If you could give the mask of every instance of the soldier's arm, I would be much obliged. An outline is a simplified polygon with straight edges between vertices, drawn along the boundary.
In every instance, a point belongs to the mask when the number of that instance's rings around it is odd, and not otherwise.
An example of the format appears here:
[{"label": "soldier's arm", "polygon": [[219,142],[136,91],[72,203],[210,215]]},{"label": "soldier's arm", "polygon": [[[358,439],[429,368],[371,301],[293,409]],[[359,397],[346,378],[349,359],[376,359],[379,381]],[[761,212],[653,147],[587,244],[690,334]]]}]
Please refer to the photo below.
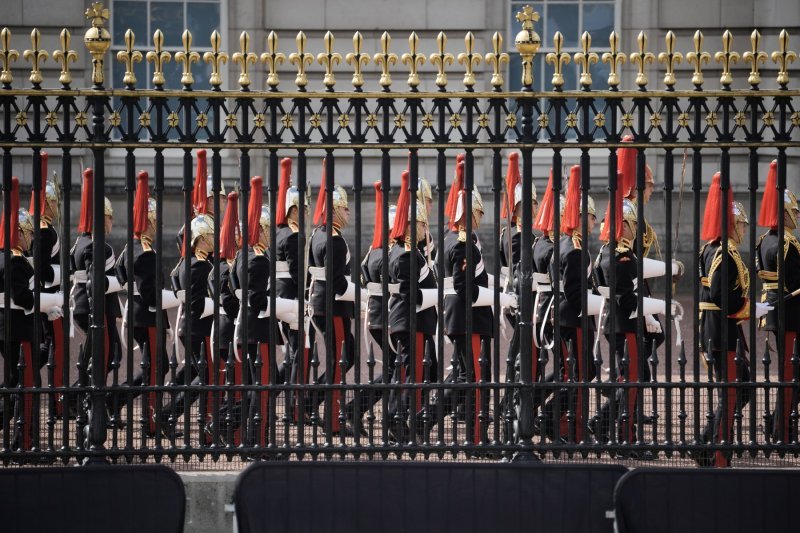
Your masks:
[{"label": "soldier's arm", "polygon": [[[27,260],[21,257],[14,257],[11,263],[12,267],[7,270],[11,270],[11,290],[12,298],[15,304],[22,307],[30,312],[34,306],[34,297],[33,292],[30,288],[31,283],[31,279],[28,274]],[[13,265],[16,262],[22,262],[23,260],[26,264]]]},{"label": "soldier's arm", "polygon": [[290,276],[295,284],[299,285],[300,283],[298,272],[298,265],[300,261],[300,255],[297,248],[298,238],[298,233],[292,232],[286,239],[284,245],[284,254],[289,270]]},{"label": "soldier's arm", "polygon": [[566,254],[564,262],[564,272],[562,280],[564,285],[564,291],[567,301],[574,309],[581,309],[581,277],[581,253],[580,249],[575,249]]},{"label": "soldier's arm", "polygon": [[[477,301],[479,291],[477,287],[474,283],[474,279],[467,280],[466,243],[459,243],[451,248],[451,259],[453,271],[453,286],[460,298],[466,299],[466,286],[468,282],[473,283],[472,299],[472,303]],[[473,261],[476,265],[481,259],[481,254],[473,244]]]},{"label": "soldier's arm", "polygon": [[621,310],[626,318],[637,309],[637,294],[633,282],[636,277],[636,272],[637,268],[636,261],[631,253],[626,253],[617,257],[616,293],[617,301]]},{"label": "soldier's arm", "polygon": [[785,269],[785,288],[789,293],[800,288],[800,253],[795,246],[790,245],[786,254],[784,263]]},{"label": "soldier's arm", "polygon": [[193,317],[200,318],[204,310],[207,291],[207,281],[212,268],[211,262],[205,261],[198,261],[192,265],[191,272],[191,292],[190,296],[191,300],[191,312]]},{"label": "soldier's arm", "polygon": [[133,268],[133,276],[140,295],[144,303],[147,307],[154,308],[156,304],[156,255],[154,251],[150,250],[143,253],[135,260]]},{"label": "soldier's arm", "polygon": [[267,289],[269,278],[269,260],[264,255],[255,255],[248,261],[248,284],[249,306],[258,311],[263,311],[267,309],[269,305],[269,295]]},{"label": "soldier's arm", "polygon": [[333,238],[332,247],[332,254],[326,260],[333,261],[333,275],[331,285],[336,295],[340,296],[344,294],[348,286],[347,265],[345,260],[347,255],[347,246],[343,237],[337,235]]}]

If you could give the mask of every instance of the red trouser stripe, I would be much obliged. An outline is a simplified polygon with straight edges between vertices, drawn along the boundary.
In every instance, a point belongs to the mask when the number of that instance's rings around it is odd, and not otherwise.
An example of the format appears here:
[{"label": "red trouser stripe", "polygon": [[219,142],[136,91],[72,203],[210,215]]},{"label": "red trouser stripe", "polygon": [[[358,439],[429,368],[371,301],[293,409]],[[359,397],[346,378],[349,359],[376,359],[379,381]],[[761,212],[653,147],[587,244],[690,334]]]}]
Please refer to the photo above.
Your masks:
[{"label": "red trouser stripe", "polygon": [[[734,416],[736,405],[737,390],[731,387],[726,387],[724,393],[727,398],[726,410],[722,415],[726,417],[724,421],[719,421],[717,436],[717,442],[728,441],[732,441]],[[724,380],[729,383],[733,383],[737,380],[736,351],[728,351],[726,365],[727,375]],[[729,467],[730,461],[725,452],[717,451],[715,455],[714,467]],[[725,427],[727,430],[727,435],[723,436],[723,431]]]},{"label": "red trouser stripe", "polygon": [[[475,383],[479,383],[482,379],[482,369],[480,364],[481,352],[481,336],[473,333],[471,337],[472,352],[473,366],[475,378]],[[481,400],[481,391],[477,386],[475,392],[474,415],[474,426],[473,443],[477,444],[481,442],[481,429],[480,422]]]},{"label": "red trouser stripe", "polygon": [[[584,435],[585,417],[583,411],[582,402],[585,390],[581,387],[576,390],[575,399],[576,403],[575,410],[575,427],[576,429],[575,442],[579,443],[583,441]],[[579,383],[583,382],[586,376],[584,358],[582,352],[582,328],[575,328],[576,334],[575,356],[576,358],[576,371],[575,382]],[[569,355],[567,343],[562,340],[562,349],[564,365],[564,370],[563,381],[566,382],[570,380],[569,372],[570,370],[566,362]],[[562,436],[568,436],[569,432],[567,414],[562,412],[560,422],[560,430]]]},{"label": "red trouser stripe", "polygon": [[[637,337],[634,333],[628,331],[625,335],[627,344],[629,360],[628,371],[628,382],[634,383],[639,381],[639,363]],[[634,438],[633,427],[636,420],[636,408],[637,390],[633,388],[629,388],[626,392],[626,400],[628,420],[627,425],[624,429],[623,439],[627,442],[633,442]]]},{"label": "red trouser stripe", "polygon": [[[258,392],[259,400],[259,412],[261,419],[261,426],[258,437],[258,445],[263,447],[266,443],[265,435],[269,425],[269,396],[270,394],[268,390],[261,390]],[[262,362],[259,379],[262,385],[266,386],[271,383],[270,376],[271,360],[269,356],[269,343],[259,343],[259,352]]]},{"label": "red trouser stripe", "polygon": [[[333,377],[332,383],[336,384],[341,382],[341,369],[340,360],[345,337],[344,326],[342,317],[333,316],[334,334],[334,348],[333,357],[328,358],[333,361],[334,368],[332,373]],[[337,433],[340,429],[339,414],[341,399],[341,390],[334,390],[332,394],[333,401],[332,404],[333,411],[331,412],[332,426],[332,431]]]},{"label": "red trouser stripe", "polygon": [[[23,425],[22,440],[23,450],[30,450],[33,446],[33,419],[34,415],[33,404],[33,393],[23,393],[21,400],[23,403]],[[19,344],[22,347],[25,366],[22,378],[24,388],[31,388],[35,386],[34,379],[35,373],[38,372],[38,365],[34,365],[32,354],[31,345],[29,341],[23,341]]]},{"label": "red trouser stripe", "polygon": [[[791,441],[791,424],[790,415],[794,407],[793,400],[793,388],[784,388],[782,392],[783,397],[782,402],[782,425],[778,437],[782,442],[787,443]],[[783,359],[783,381],[788,382],[792,381],[794,377],[794,372],[792,362],[792,357],[796,335],[796,332],[787,332],[785,334],[785,339]]]}]

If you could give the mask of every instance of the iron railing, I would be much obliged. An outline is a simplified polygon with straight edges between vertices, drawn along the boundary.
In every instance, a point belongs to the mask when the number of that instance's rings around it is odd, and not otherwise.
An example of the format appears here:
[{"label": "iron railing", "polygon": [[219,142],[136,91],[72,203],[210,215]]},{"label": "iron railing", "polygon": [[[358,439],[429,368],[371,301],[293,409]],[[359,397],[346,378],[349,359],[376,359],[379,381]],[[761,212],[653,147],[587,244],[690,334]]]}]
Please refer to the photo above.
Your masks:
[{"label": "iron railing", "polygon": [[[4,214],[11,217],[12,179],[23,159],[33,157],[32,191],[40,193],[43,153],[60,160],[61,213],[58,225],[63,327],[57,332],[35,319],[32,334],[33,357],[18,356],[5,341],[1,455],[5,462],[93,460],[134,461],[250,457],[382,457],[538,454],[548,456],[678,457],[721,450],[755,458],[797,451],[797,397],[800,367],[797,347],[784,346],[784,302],[778,301],[779,326],[775,356],[768,346],[761,359],[754,353],[765,337],[751,320],[737,356],[737,379],[731,382],[703,369],[699,328],[701,224],[706,179],[719,167],[723,192],[732,189],[731,155],[746,154],[748,212],[755,219],[762,161],[776,158],[781,209],[800,119],[787,68],[796,57],[783,30],[775,52],[765,53],[757,30],[751,36],[751,49],[739,56],[728,31],[715,57],[720,88],[708,90],[702,72],[711,58],[698,31],[686,59],[693,67],[690,90],[678,90],[677,39],[670,31],[656,63],[643,32],[629,60],[636,65],[635,90],[620,89],[620,66],[626,59],[613,32],[604,54],[594,53],[587,33],[574,60],[582,66],[581,91],[563,91],[561,34],[554,35],[552,91],[534,93],[531,66],[540,42],[529,7],[518,14],[523,26],[515,41],[521,58],[504,54],[501,35],[495,33],[492,52],[480,55],[471,32],[457,58],[464,69],[463,88],[451,91],[446,71],[456,58],[446,51],[443,32],[431,57],[421,54],[416,33],[400,58],[391,51],[387,32],[374,58],[365,53],[359,32],[345,60],[352,68],[352,91],[337,90],[339,55],[329,32],[316,59],[324,68],[323,91],[309,91],[306,69],[314,60],[302,32],[288,61],[296,68],[295,89],[282,91],[279,66],[286,59],[273,32],[262,55],[254,53],[247,33],[241,34],[239,51],[228,57],[216,31],[204,59],[212,66],[211,91],[193,90],[192,64],[198,60],[188,30],[183,36],[181,91],[164,89],[162,34],[156,31],[154,51],[139,52],[130,29],[117,59],[126,65],[125,88],[106,88],[107,14],[98,4],[86,11],[93,24],[84,37],[92,62],[92,87],[74,89],[69,63],[77,57],[66,29],[52,58],[61,64],[60,88],[42,88],[41,62],[48,56],[35,29],[23,58],[30,63],[30,87],[15,87],[11,69],[18,57],[6,28],[0,36],[0,103]],[[533,338],[532,230],[521,232],[517,322],[519,353],[510,353],[501,332],[500,283],[495,284],[493,337],[482,339],[482,358],[472,358],[473,344],[466,343],[466,370],[446,341],[443,319],[444,283],[438,280],[438,331],[421,350],[412,342],[410,378],[405,384],[390,373],[393,346],[384,305],[380,355],[363,347],[364,316],[356,311],[351,328],[358,342],[333,352],[333,295],[326,298],[325,335],[315,335],[310,321],[298,320],[297,338],[316,337],[309,360],[296,363],[308,384],[290,382],[293,355],[271,342],[265,356],[222,357],[228,350],[214,350],[210,363],[198,358],[199,380],[177,382],[184,350],[159,342],[140,350],[129,326],[120,353],[105,354],[105,343],[104,298],[93,299],[89,334],[78,352],[70,332],[70,291],[77,281],[69,266],[74,220],[68,199],[75,189],[73,151],[91,151],[94,174],[93,264],[105,264],[103,210],[110,150],[124,150],[128,264],[133,264],[133,210],[137,168],[152,171],[156,204],[156,307],[161,307],[169,235],[164,236],[165,159],[182,157],[183,225],[191,227],[194,149],[209,149],[214,193],[220,192],[224,158],[238,157],[241,222],[245,239],[253,153],[264,154],[273,243],[280,157],[289,156],[296,162],[295,186],[304,198],[316,182],[308,177],[309,159],[325,155],[326,202],[332,205],[335,186],[343,174],[352,175],[353,231],[349,230],[352,282],[363,287],[358,265],[364,254],[365,156],[379,163],[384,227],[388,227],[389,192],[398,188],[391,161],[408,157],[410,192],[416,198],[421,159],[436,167],[430,231],[438,252],[446,248],[445,198],[457,153],[464,153],[466,205],[471,205],[481,167],[490,169],[488,227],[480,228],[487,269],[500,281],[500,246],[504,153],[521,153],[522,228],[533,227],[534,157],[551,158],[554,212],[560,212],[565,150],[578,150],[583,205],[591,190],[617,191],[617,150],[624,147],[637,150],[636,190],[643,199],[648,152],[663,160],[663,221],[650,220],[661,229],[665,264],[679,258],[672,235],[677,182],[691,185],[691,245],[681,256],[687,266],[680,296],[668,281],[657,295],[669,303],[680,299],[688,313],[688,344],[674,321],[679,306],[666,305],[663,347],[644,356],[645,325],[637,321],[637,376],[650,375],[649,381],[631,380],[629,350],[615,355],[613,345],[586,335],[566,350],[535,349]],[[734,438],[704,442],[702,425],[712,421],[718,401],[727,410],[730,389],[750,391],[750,403],[733,405]],[[599,415],[604,396],[635,390],[635,413],[628,412],[626,402],[610,402],[608,441],[591,435],[575,411]],[[33,195],[33,317],[42,309],[41,196]],[[790,442],[772,440],[769,430],[778,393],[789,388],[792,402]],[[756,224],[749,225],[750,314],[754,316],[761,291],[755,280]],[[304,280],[311,223],[300,210],[297,273]],[[213,258],[214,346],[220,347],[220,259]],[[357,405],[366,398],[382,398],[350,422],[344,400],[333,406],[334,390]],[[505,64],[522,60],[523,90],[506,91]],[[138,89],[133,65],[145,59],[153,64],[153,89]],[[427,59],[436,67],[435,92],[420,91],[420,67]],[[407,90],[393,91],[392,71],[398,58],[408,69]],[[607,87],[598,91],[590,73],[599,59],[609,64]],[[750,63],[746,90],[732,88],[737,59]],[[239,66],[238,90],[223,90],[227,59]],[[389,407],[389,396],[415,390],[407,413]],[[559,304],[562,294],[553,293],[553,346],[561,346]],[[368,90],[363,69],[372,61],[380,68],[379,90]],[[489,91],[477,90],[476,68],[483,59],[490,68]],[[389,301],[388,238],[384,233],[382,297]],[[581,280],[583,331],[590,331],[587,276]],[[260,60],[265,66],[266,90],[254,89],[250,76]],[[771,57],[776,89],[761,89],[761,71]],[[4,339],[12,338],[12,298],[4,298]],[[652,90],[647,73],[662,63],[664,89]],[[561,425],[561,398],[567,398],[563,439],[544,429]],[[272,340],[278,338],[275,291],[270,292]],[[583,246],[580,265],[587,272],[598,250]],[[106,273],[96,268],[88,276],[94,287],[104,286]],[[448,377],[475,374],[474,362],[484,366],[478,382]],[[338,364],[344,371],[338,381],[321,381]],[[465,271],[474,276],[477,258],[468,250]],[[782,256],[777,269],[779,293],[786,287]],[[638,225],[635,254],[642,257],[643,225]],[[447,257],[440,252],[435,259],[437,273],[445,272]],[[462,405],[445,405],[447,394],[467,397]],[[248,309],[248,280],[243,276],[241,306]],[[473,307],[464,308],[468,333],[473,332]],[[179,394],[200,398],[170,409]],[[219,249],[220,217],[214,218],[214,248]],[[158,313],[156,339],[170,326]],[[418,280],[411,279],[410,304],[416,306]],[[133,282],[120,293],[122,301],[134,298]],[[581,215],[582,235],[589,235],[589,213]],[[635,435],[617,431],[633,417]],[[553,396],[552,412],[543,409],[539,398]],[[264,365],[271,367],[269,384],[260,382]],[[320,410],[305,408],[321,393]],[[296,303],[299,317],[308,312],[302,298]],[[550,283],[559,288],[561,272],[556,268]],[[354,431],[334,434],[337,421]],[[147,379],[151,364],[157,367],[155,384]],[[154,158],[137,156],[144,147],[154,150]],[[648,209],[638,202],[638,219],[643,221]],[[5,275],[3,292],[10,295],[12,280]],[[13,252],[7,245],[2,260],[9,265]],[[132,380],[140,367],[145,377],[140,385]],[[577,368],[592,364],[594,378]],[[562,244],[554,239],[554,257],[559,257]],[[397,419],[409,431],[398,436]],[[219,194],[214,194],[215,213],[220,213]],[[466,235],[476,229],[466,216]],[[733,275],[723,262],[723,281]],[[365,303],[356,290],[355,309]],[[467,301],[477,290],[467,283]],[[616,297],[612,270],[610,301]],[[412,338],[419,327],[411,315]],[[124,319],[134,322],[132,305]],[[778,232],[784,245],[783,219]],[[275,377],[283,366],[284,382]]]}]

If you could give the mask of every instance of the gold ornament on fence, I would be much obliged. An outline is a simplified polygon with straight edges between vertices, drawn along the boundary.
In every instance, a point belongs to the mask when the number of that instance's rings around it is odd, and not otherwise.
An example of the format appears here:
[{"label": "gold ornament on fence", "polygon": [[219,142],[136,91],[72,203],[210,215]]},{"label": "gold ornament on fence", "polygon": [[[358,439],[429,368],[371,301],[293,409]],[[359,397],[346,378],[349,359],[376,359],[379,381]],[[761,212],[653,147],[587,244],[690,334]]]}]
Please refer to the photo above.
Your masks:
[{"label": "gold ornament on fence", "polygon": [[504,80],[502,73],[504,63],[509,63],[509,54],[502,52],[503,46],[503,40],[502,35],[498,32],[494,32],[492,39],[493,52],[485,54],[485,62],[492,66],[493,72],[490,82],[497,91],[501,90]]},{"label": "gold ornament on fence", "polygon": [[305,51],[307,42],[305,34],[301,31],[297,35],[295,40],[298,51],[290,54],[289,57],[289,62],[297,67],[297,73],[295,83],[302,91],[308,83],[308,79],[305,70],[307,66],[312,64],[313,60],[313,55]]},{"label": "gold ornament on fence", "polygon": [[446,71],[446,67],[453,64],[455,58],[454,58],[453,54],[447,53],[445,51],[447,40],[446,34],[440,31],[436,39],[437,45],[437,52],[430,55],[430,62],[437,67],[437,74],[435,80],[436,85],[442,90],[444,90],[448,82]]},{"label": "gold ornament on fence", "polygon": [[522,62],[522,85],[530,90],[533,83],[533,60],[541,45],[541,41],[539,35],[533,30],[533,23],[539,21],[540,16],[538,12],[534,11],[531,6],[526,5],[516,15],[516,20],[522,24],[522,29],[516,34],[515,41],[515,45],[521,56]]},{"label": "gold ornament on fence", "polygon": [[647,35],[642,31],[637,35],[638,52],[631,53],[629,57],[632,64],[636,64],[638,69],[635,82],[640,88],[644,88],[648,83],[648,79],[645,73],[645,68],[647,63],[653,63],[655,59],[655,55],[652,53],[647,51]]},{"label": "gold ornament on fence", "polygon": [[29,79],[34,86],[38,86],[44,80],[41,71],[40,64],[46,61],[49,56],[48,52],[45,50],[40,48],[41,40],[41,35],[39,29],[33,29],[30,35],[31,43],[32,48],[24,51],[23,56],[24,59],[31,62],[31,71]]},{"label": "gold ornament on fence", "polygon": [[475,84],[476,80],[473,69],[481,62],[481,55],[474,53],[474,49],[475,39],[474,35],[470,30],[464,38],[466,52],[460,53],[457,57],[459,64],[465,65],[465,74],[463,80],[464,85],[468,88],[472,88]]},{"label": "gold ornament on fence", "polygon": [[704,38],[703,33],[699,30],[695,32],[693,39],[694,47],[694,51],[690,52],[686,54],[687,62],[694,65],[694,71],[691,82],[698,88],[704,83],[704,76],[702,70],[704,64],[708,64],[711,59],[710,53],[702,50]]},{"label": "gold ornament on fence", "polygon": [[751,34],[750,38],[751,42],[751,51],[745,52],[742,56],[745,62],[751,64],[751,69],[748,78],[748,83],[754,87],[758,85],[761,80],[759,63],[765,63],[768,58],[766,52],[759,50],[761,40],[761,36],[758,30],[754,30]]},{"label": "gold ornament on fence", "polygon": [[608,63],[610,68],[607,82],[610,88],[615,88],[620,84],[620,79],[617,70],[619,66],[625,63],[626,59],[626,55],[623,53],[618,51],[619,41],[619,35],[613,30],[609,37],[610,52],[603,53],[602,58],[603,63]]},{"label": "gold ornament on fence", "polygon": [[664,83],[669,89],[673,89],[677,81],[674,72],[675,65],[680,64],[684,56],[679,52],[675,52],[676,37],[672,31],[668,31],[665,38],[666,51],[658,54],[658,61],[666,65],[666,72],[663,79]]},{"label": "gold ornament on fence", "polygon": [[52,56],[55,61],[61,64],[61,70],[59,78],[59,81],[62,85],[67,86],[72,82],[72,76],[70,70],[69,61],[76,62],[78,57],[76,51],[70,49],[71,34],[66,28],[61,31],[59,38],[61,48],[53,52]]},{"label": "gold ornament on fence", "polygon": [[562,72],[562,67],[570,62],[570,56],[568,53],[562,52],[563,42],[564,41],[563,36],[559,30],[554,34],[553,41],[553,45],[555,52],[548,53],[545,58],[546,62],[553,65],[554,71],[551,83],[556,91],[560,91],[564,83],[564,80]]},{"label": "gold ornament on fence", "polygon": [[778,65],[779,71],[776,80],[779,85],[784,86],[788,84],[789,80],[788,67],[789,63],[794,62],[798,55],[793,51],[789,50],[789,35],[786,30],[782,30],[779,35],[778,41],[779,43],[779,50],[772,52],[771,57],[772,61]]},{"label": "gold ornament on fence", "polygon": [[581,66],[580,83],[584,88],[588,88],[592,85],[592,80],[590,68],[592,64],[597,64],[599,60],[598,54],[594,52],[590,52],[591,41],[591,37],[589,33],[585,31],[581,37],[581,45],[582,51],[574,54],[574,59],[575,63]]},{"label": "gold ornament on fence", "polygon": [[164,39],[163,32],[158,28],[154,33],[153,38],[154,50],[146,53],[146,60],[153,64],[153,71],[152,84],[158,88],[162,88],[165,82],[165,78],[163,72],[164,65],[170,61],[172,55],[168,52],[163,50]]},{"label": "gold ornament on fence", "polygon": [[354,71],[352,79],[352,85],[357,89],[361,88],[364,83],[364,79],[362,71],[362,67],[369,63],[370,57],[368,54],[362,52],[363,44],[363,37],[361,33],[356,31],[352,39],[354,51],[347,54],[346,57],[346,62],[353,67]]},{"label": "gold ornament on fence", "polygon": [[268,52],[261,53],[260,60],[267,66],[268,72],[266,82],[271,89],[276,90],[279,84],[279,77],[277,73],[277,67],[285,61],[285,54],[278,52],[278,35],[272,30],[267,38],[267,44]]},{"label": "gold ornament on fence", "polygon": [[373,59],[376,64],[380,66],[382,70],[379,83],[385,90],[389,90],[392,83],[390,70],[390,66],[396,63],[398,59],[397,55],[389,52],[391,38],[388,32],[384,32],[381,37],[380,41],[381,45],[381,52],[374,55]]},{"label": "gold ornament on fence", "polygon": [[134,70],[134,63],[142,61],[143,56],[140,51],[134,50],[135,36],[134,31],[127,29],[124,38],[126,46],[126,50],[117,52],[117,61],[125,64],[125,73],[123,77],[123,83],[128,87],[133,88],[137,82]]},{"label": "gold ornament on fence", "polygon": [[737,62],[740,57],[739,53],[732,50],[733,40],[733,34],[727,29],[722,36],[723,50],[715,53],[714,58],[717,63],[722,63],[722,73],[720,77],[720,82],[723,87],[727,89],[733,81],[733,78],[730,70],[733,64]]},{"label": "gold ornament on fence", "polygon": [[0,60],[2,63],[2,71],[0,74],[0,80],[3,84],[10,85],[14,79],[11,71],[11,64],[19,58],[19,52],[16,50],[11,48],[11,33],[9,29],[5,27],[0,31]]},{"label": "gold ornament on fence", "polygon": [[185,30],[182,35],[182,42],[184,49],[175,54],[175,62],[183,64],[183,70],[181,78],[181,84],[188,88],[194,83],[194,79],[191,70],[192,63],[200,62],[200,54],[190,50],[192,42],[192,36],[189,30]]},{"label": "gold ornament on fence", "polygon": [[219,88],[223,81],[220,72],[222,64],[223,65],[227,62],[229,57],[227,53],[220,51],[221,43],[222,39],[220,33],[216,30],[214,30],[211,35],[210,41],[212,50],[203,54],[203,58],[204,62],[211,65],[212,71],[209,80],[210,85],[215,88]]},{"label": "gold ornament on fence", "polygon": [[418,67],[424,64],[426,59],[425,55],[418,53],[419,38],[416,32],[412,32],[408,39],[409,45],[409,52],[405,53],[401,56],[401,62],[409,68],[409,74],[407,82],[409,86],[413,89],[417,88],[420,83],[419,75],[417,71]]},{"label": "gold ornament on fence", "polygon": [[325,74],[323,82],[329,91],[332,91],[336,82],[333,70],[334,66],[340,63],[342,59],[341,54],[333,52],[333,47],[335,39],[332,33],[329,30],[325,35],[323,40],[325,52],[317,55],[317,60],[325,69]]},{"label": "gold ornament on fence", "polygon": [[239,85],[243,89],[247,89],[251,82],[249,74],[249,65],[255,64],[258,59],[257,55],[249,50],[250,39],[249,34],[244,30],[240,35],[239,41],[240,47],[240,51],[233,54],[231,58],[232,62],[240,65],[240,74],[238,80]]},{"label": "gold ornament on fence", "polygon": [[103,26],[105,21],[109,19],[109,10],[103,7],[103,3],[95,2],[92,6],[85,11],[86,18],[91,20],[92,27],[87,30],[84,35],[84,43],[92,58],[92,80],[95,85],[99,87],[104,83],[104,56],[111,44],[111,38],[107,29]]}]

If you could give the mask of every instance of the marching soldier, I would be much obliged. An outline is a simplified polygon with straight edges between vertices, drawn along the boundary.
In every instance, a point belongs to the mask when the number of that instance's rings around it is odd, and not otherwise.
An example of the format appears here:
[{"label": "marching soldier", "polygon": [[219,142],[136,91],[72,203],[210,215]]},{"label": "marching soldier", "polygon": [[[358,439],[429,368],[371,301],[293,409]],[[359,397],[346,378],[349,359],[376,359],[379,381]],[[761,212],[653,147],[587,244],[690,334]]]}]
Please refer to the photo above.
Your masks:
[{"label": "marching soldier", "polygon": [[[208,175],[207,160],[206,150],[202,149],[197,150],[197,163],[196,176],[192,196],[193,216],[203,214],[208,216],[213,220],[215,217],[213,197],[214,193],[213,188],[213,177]],[[176,237],[179,253],[183,254],[184,233],[185,229],[182,225]],[[224,212],[226,198],[224,184],[221,183],[220,198],[220,209]]]},{"label": "marching soldier", "polygon": [[[473,192],[471,205],[466,205],[466,192],[462,189],[457,192],[455,210],[450,219],[458,230],[457,237],[447,239],[442,253],[446,254],[445,267],[445,297],[444,304],[445,332],[453,342],[459,370],[454,369],[456,382],[481,382],[490,380],[490,352],[489,340],[493,334],[493,312],[491,306],[494,300],[494,292],[489,287],[489,279],[475,232],[479,228],[484,212],[482,198],[478,191]],[[467,423],[473,432],[466,437],[474,444],[483,442],[480,415],[488,399],[477,389],[468,405],[472,406],[472,420]],[[516,307],[516,296],[506,293],[500,293],[500,307]],[[471,280],[466,277],[468,268],[466,257],[468,245],[472,250],[474,276]],[[472,307],[472,324],[471,336],[467,337],[465,314],[466,307]],[[473,235],[466,234],[467,216],[472,216]],[[473,289],[471,302],[466,302],[466,285],[470,283]],[[458,163],[457,172],[463,176],[464,162]],[[471,359],[467,360],[467,342],[471,349]]]},{"label": "marching soldier", "polygon": [[[350,256],[349,249],[341,231],[349,222],[350,213],[346,191],[340,186],[335,184],[333,192],[333,205],[326,206],[326,180],[324,172],[314,215],[314,224],[318,226],[311,237],[309,263],[309,272],[311,276],[309,304],[311,308],[313,326],[325,341],[326,371],[319,379],[320,383],[341,383],[342,373],[352,368],[354,340],[350,322],[354,312],[355,285],[350,279]],[[331,420],[331,433],[340,434],[340,413],[347,411],[341,403],[341,390],[335,390],[330,393],[325,421]],[[326,316],[326,295],[328,290],[334,290],[333,316]],[[333,326],[333,346],[329,345],[326,334],[328,322]],[[318,394],[307,408],[313,412],[323,400]],[[326,211],[332,208],[332,228],[326,226]],[[333,279],[327,280],[327,267],[330,263],[332,267]],[[332,238],[332,246],[329,252],[326,243],[329,231]],[[361,301],[366,301],[365,294]]]},{"label": "marching soldier", "polygon": [[[263,204],[263,178],[255,175],[251,180],[251,188],[248,206],[248,247],[239,251],[235,260],[231,274],[231,284],[240,294],[244,289],[242,282],[246,268],[248,282],[246,288],[248,296],[247,307],[242,307],[239,316],[240,323],[235,334],[239,345],[247,347],[247,367],[253,376],[252,383],[259,383],[268,389],[264,391],[255,391],[251,396],[249,419],[256,422],[247,428],[248,443],[265,446],[269,419],[269,406],[272,394],[268,386],[275,383],[276,362],[269,357],[269,344],[283,345],[282,336],[272,337],[270,323],[270,271],[272,264],[269,251],[270,241],[270,211]],[[276,320],[292,323],[297,321],[297,301],[276,297]],[[241,322],[246,321],[247,333],[246,340],[241,331]],[[242,257],[247,252],[247,263]]]},{"label": "marching soldier", "polygon": [[[796,229],[799,209],[797,200],[793,192],[786,189],[784,195],[784,244],[783,250],[784,264],[784,295],[778,294],[778,252],[779,248],[778,221],[777,161],[771,161],[759,214],[758,225],[769,229],[759,238],[756,248],[756,266],[763,290],[762,301],[776,308],[779,298],[785,298],[784,309],[784,350],[779,355],[783,372],[782,382],[792,381],[794,377],[792,357],[795,352],[797,336],[800,331],[800,298],[786,298],[786,294],[791,294],[800,288],[800,243],[792,232]],[[797,437],[790,417],[797,404],[797,393],[788,387],[779,391],[775,412],[773,416],[773,441],[784,443],[796,442]],[[760,320],[762,330],[772,332],[776,339],[779,334],[777,310],[773,310]]]},{"label": "marching soldier", "polygon": [[[19,205],[19,179],[13,176],[12,181],[10,218],[4,215],[0,227],[0,293],[4,290],[4,280],[7,275],[10,279],[11,294],[3,294],[3,304],[10,307],[8,314],[0,311],[0,343],[3,359],[4,388],[11,389],[18,386],[21,379],[23,388],[31,388],[37,385],[35,377],[41,365],[40,354],[32,349],[33,323],[28,316],[34,311],[33,276],[33,267],[24,255],[31,247],[33,236],[33,220],[29,213]],[[30,450],[33,446],[34,417],[38,416],[33,410],[33,394],[24,393],[20,396],[7,397],[8,404],[3,405],[2,417],[23,416],[15,425],[13,449]],[[40,293],[40,310],[50,318],[54,319],[61,316],[62,293]],[[10,248],[11,255],[9,264],[5,264],[5,247]],[[9,227],[10,242],[5,241],[6,223]],[[9,324],[10,337],[5,336],[7,320]],[[16,402],[23,402],[20,407]]]},{"label": "marching soldier", "polygon": [[[123,327],[133,327],[133,337],[139,348],[143,361],[143,372],[134,377],[132,386],[146,385],[150,386],[158,384],[166,375],[168,368],[166,337],[169,326],[166,310],[178,306],[179,302],[172,290],[162,289],[162,309],[158,311],[156,305],[156,251],[153,247],[153,240],[157,226],[156,213],[156,201],[149,196],[148,173],[141,170],[137,177],[137,185],[134,201],[133,226],[134,237],[133,244],[133,264],[128,264],[127,245],[118,258],[115,267],[116,276],[121,284],[133,283],[134,296],[131,302],[126,302],[123,312]],[[161,406],[156,404],[159,396],[156,392],[148,392],[144,397],[143,410],[148,418],[147,433],[151,436],[155,435],[156,427],[155,414]],[[163,330],[159,339],[156,327],[157,312],[162,313]],[[133,324],[127,324],[129,304],[133,306]],[[167,428],[162,419],[162,430]],[[156,360],[160,348],[161,358]]]},{"label": "marching soldier", "polygon": [[[749,365],[744,353],[747,349],[740,322],[750,318],[748,292],[750,281],[749,272],[739,253],[738,247],[744,240],[749,222],[743,207],[732,199],[732,191],[729,190],[725,203],[729,221],[727,257],[723,256],[722,239],[722,226],[720,172],[714,175],[708,194],[702,227],[701,238],[707,241],[701,252],[700,271],[701,293],[700,310],[701,354],[713,368],[718,382],[750,382]],[[719,443],[732,441],[734,433],[734,414],[750,401],[751,390],[744,388],[720,388],[713,423],[704,428],[703,441]],[[702,466],[730,467],[730,452],[718,451],[712,455],[708,452],[695,453],[694,460]],[[722,282],[723,260],[727,263],[728,278],[726,287]],[[759,303],[756,319],[770,307]],[[727,338],[723,338],[723,321],[727,321]],[[726,305],[728,314],[725,318],[721,316],[721,309]],[[737,343],[741,343],[741,355],[737,355]]]}]

